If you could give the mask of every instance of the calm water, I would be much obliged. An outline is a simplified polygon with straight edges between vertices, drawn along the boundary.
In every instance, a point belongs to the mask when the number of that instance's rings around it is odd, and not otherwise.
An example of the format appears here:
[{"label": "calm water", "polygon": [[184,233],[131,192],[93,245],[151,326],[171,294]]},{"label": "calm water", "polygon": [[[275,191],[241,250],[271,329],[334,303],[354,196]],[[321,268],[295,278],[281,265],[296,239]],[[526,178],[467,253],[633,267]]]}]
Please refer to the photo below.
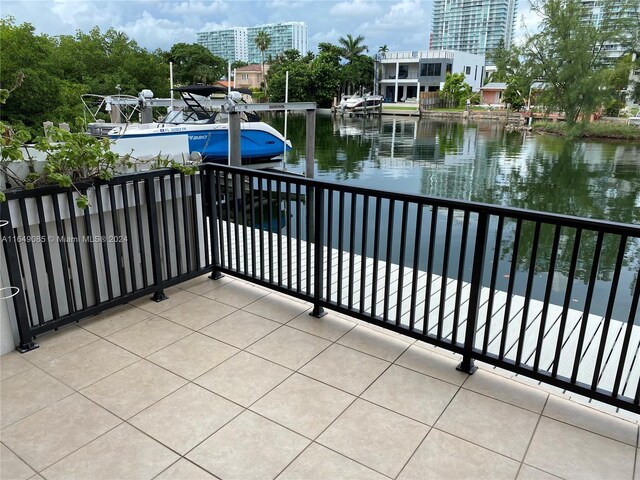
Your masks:
[{"label": "calm water", "polygon": [[[570,141],[558,137],[506,131],[502,125],[493,122],[468,124],[408,118],[336,118],[318,116],[316,133],[316,178],[341,183],[401,192],[474,201],[636,224],[640,224],[640,145],[629,143]],[[631,294],[640,268],[640,243],[636,238],[627,244],[613,318],[626,320],[629,315]],[[604,314],[611,286],[611,278],[617,253],[617,239],[606,238],[597,277],[592,313]],[[573,291],[572,307],[583,308],[596,235],[584,234]],[[299,115],[288,118],[288,136],[294,148],[288,153],[287,168],[292,171],[304,172],[305,119]],[[561,304],[566,290],[568,269],[574,232],[563,232],[551,302]],[[533,298],[543,299],[553,237],[552,229],[543,229],[533,285]],[[534,227],[524,224],[515,283],[515,293],[524,294]],[[507,290],[513,241],[514,224],[506,223],[498,273],[498,289]],[[453,252],[457,252],[462,222],[457,218],[453,225],[454,239]],[[457,260],[454,253],[447,272],[448,277],[457,277]],[[285,126],[283,117],[273,117],[268,121],[282,132]],[[407,238],[413,238],[415,222],[408,222]],[[413,248],[407,248],[406,264],[411,266]],[[398,248],[391,253],[391,261],[399,262]],[[465,266],[464,279],[469,280],[470,266]],[[402,211],[396,210],[394,223],[398,223]],[[441,243],[444,236],[443,228],[437,231]],[[444,226],[446,219],[444,215],[438,224]],[[442,274],[442,262],[435,270]],[[382,221],[388,218],[388,212],[383,212]],[[356,253],[361,253],[356,241]],[[483,283],[488,284],[488,274]]]}]

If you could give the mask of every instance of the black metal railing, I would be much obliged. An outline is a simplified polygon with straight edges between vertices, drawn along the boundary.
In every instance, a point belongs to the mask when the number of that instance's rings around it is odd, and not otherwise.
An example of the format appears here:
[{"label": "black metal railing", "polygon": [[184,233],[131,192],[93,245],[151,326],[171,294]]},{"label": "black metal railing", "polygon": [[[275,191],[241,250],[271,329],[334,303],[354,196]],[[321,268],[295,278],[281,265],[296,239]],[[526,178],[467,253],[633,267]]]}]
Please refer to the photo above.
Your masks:
[{"label": "black metal railing", "polygon": [[206,164],[209,215],[213,249],[214,269],[313,302],[316,316],[326,307],[447,349],[464,356],[460,369],[471,373],[475,359],[627,409],[638,411],[640,327],[636,326],[639,295],[640,227],[475,203],[388,192],[316,181],[301,177]]},{"label": "black metal railing", "polygon": [[311,302],[318,317],[326,307],[463,355],[459,369],[471,373],[475,359],[632,411],[639,412],[640,328],[637,324],[640,292],[640,226],[585,219],[475,203],[388,192],[311,180],[303,177],[206,164],[196,176],[186,176],[167,170],[121,176],[106,184],[81,186],[80,192],[88,194],[92,207],[81,211],[74,206],[77,193],[57,188],[8,193],[8,201],[0,205],[2,283],[20,290],[13,298],[13,314],[18,326],[22,350],[32,348],[34,336],[148,294],[161,301],[164,288],[210,271],[215,279],[223,272]]},{"label": "black metal railing", "polygon": [[[7,202],[0,203],[0,214],[2,239],[3,280],[20,292],[13,297],[13,311],[20,335],[20,349],[27,350],[34,347],[34,336],[142,296],[152,294],[157,302],[164,297],[164,288],[209,271],[211,264],[209,238],[202,206],[200,175],[187,176],[168,170],[156,170],[150,172],[119,176],[109,183],[79,186],[79,192],[54,187],[7,193]],[[82,211],[74,202],[79,194],[87,194],[91,205]]]}]

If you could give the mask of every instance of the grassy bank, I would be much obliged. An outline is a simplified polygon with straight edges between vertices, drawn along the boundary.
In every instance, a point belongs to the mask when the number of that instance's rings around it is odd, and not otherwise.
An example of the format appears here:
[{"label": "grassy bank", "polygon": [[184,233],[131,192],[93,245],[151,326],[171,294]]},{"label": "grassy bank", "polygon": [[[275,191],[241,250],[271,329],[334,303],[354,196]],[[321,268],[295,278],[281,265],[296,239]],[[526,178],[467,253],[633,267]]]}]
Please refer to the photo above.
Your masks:
[{"label": "grassy bank", "polygon": [[538,122],[533,123],[533,130],[537,132],[542,132],[565,136],[572,136],[578,138],[593,138],[618,139],[640,141],[640,127],[629,125],[624,125],[602,122],[575,125],[572,130],[564,123]]}]

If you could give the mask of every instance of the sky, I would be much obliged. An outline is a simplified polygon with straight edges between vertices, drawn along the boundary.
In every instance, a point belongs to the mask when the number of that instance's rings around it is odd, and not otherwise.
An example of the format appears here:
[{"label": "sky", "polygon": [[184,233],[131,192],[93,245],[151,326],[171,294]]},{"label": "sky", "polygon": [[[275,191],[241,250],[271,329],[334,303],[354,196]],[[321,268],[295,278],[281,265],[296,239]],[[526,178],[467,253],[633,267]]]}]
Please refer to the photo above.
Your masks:
[{"label": "sky", "polygon": [[[123,32],[149,50],[160,48],[166,51],[177,42],[196,43],[196,32],[238,26],[248,27],[268,23],[299,21],[306,23],[308,30],[308,47],[316,53],[318,42],[338,43],[338,39],[347,35],[363,35],[371,53],[377,52],[380,46],[387,45],[390,51],[405,50],[427,50],[430,30],[433,0],[240,0],[176,0],[170,1],[148,0],[1,0],[0,5],[0,17],[13,16],[17,23],[29,22],[36,28],[36,32],[52,35],[74,34],[78,29],[85,32],[98,25],[103,31],[111,27]],[[532,28],[528,0],[519,0],[516,37],[521,36],[525,27]]]}]

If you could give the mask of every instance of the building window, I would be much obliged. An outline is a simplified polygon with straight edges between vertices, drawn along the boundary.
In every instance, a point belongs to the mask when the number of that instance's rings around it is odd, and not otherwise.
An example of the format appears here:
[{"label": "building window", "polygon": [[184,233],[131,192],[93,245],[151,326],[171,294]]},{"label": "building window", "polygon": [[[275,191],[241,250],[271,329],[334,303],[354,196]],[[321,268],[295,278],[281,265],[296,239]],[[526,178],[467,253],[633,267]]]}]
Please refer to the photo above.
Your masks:
[{"label": "building window", "polygon": [[408,66],[406,65],[400,65],[399,67],[398,74],[398,78],[401,79],[407,79],[408,77]]},{"label": "building window", "polygon": [[465,69],[465,75],[470,75],[471,71],[471,67],[470,66],[466,66]]},{"label": "building window", "polygon": [[451,74],[452,72],[452,64],[448,64],[450,63],[446,64],[446,74]]},{"label": "building window", "polygon": [[420,75],[423,76],[434,76],[438,77],[441,76],[441,64],[439,63],[429,63],[421,65],[421,71]]},{"label": "building window", "polygon": [[241,75],[241,79],[247,81],[245,80],[249,80],[249,77],[248,73],[242,73]]}]

